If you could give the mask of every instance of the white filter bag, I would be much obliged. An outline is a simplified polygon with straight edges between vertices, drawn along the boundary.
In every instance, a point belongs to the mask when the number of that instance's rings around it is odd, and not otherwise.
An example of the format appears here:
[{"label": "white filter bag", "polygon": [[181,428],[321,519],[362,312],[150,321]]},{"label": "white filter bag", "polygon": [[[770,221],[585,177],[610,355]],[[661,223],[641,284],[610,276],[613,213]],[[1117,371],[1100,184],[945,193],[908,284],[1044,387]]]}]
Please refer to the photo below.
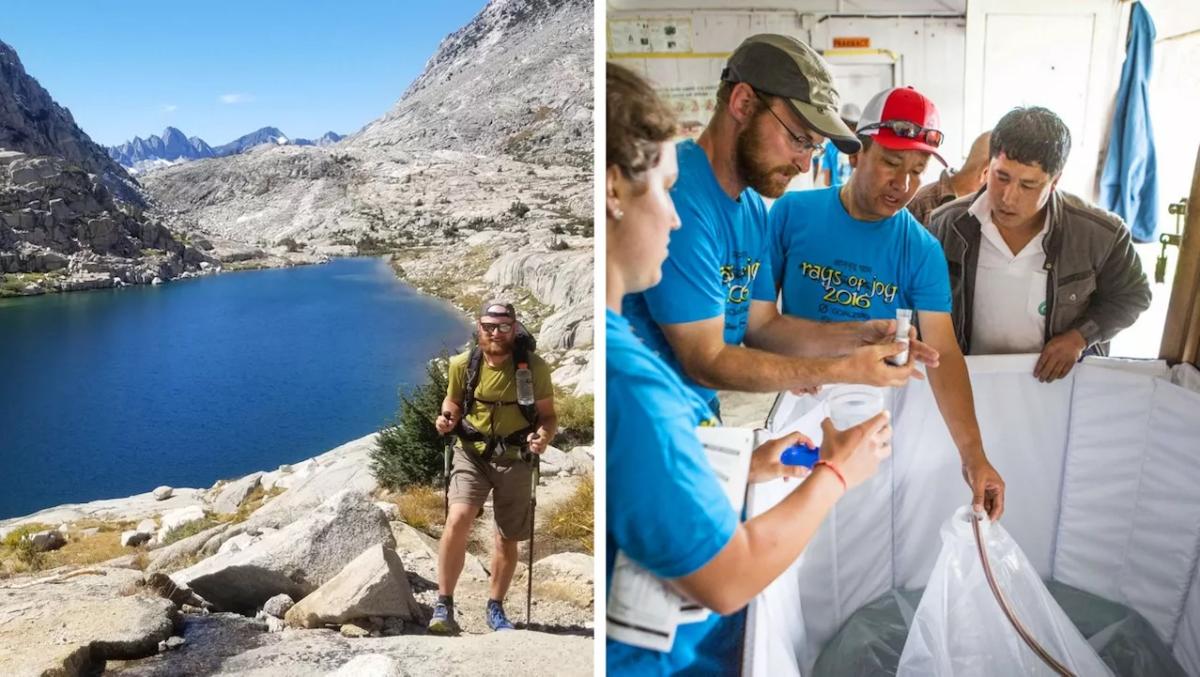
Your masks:
[{"label": "white filter bag", "polygon": [[[959,509],[941,528],[942,548],[918,607],[899,662],[897,677],[1011,677],[1017,675],[1053,676],[1058,674],[1029,648],[1011,624],[991,590],[981,563],[971,523],[974,519],[969,505]],[[1051,596],[1036,570],[1001,525],[984,520],[979,524],[995,581],[1017,618],[1047,652],[1078,677],[1111,676],[1111,672]]]}]

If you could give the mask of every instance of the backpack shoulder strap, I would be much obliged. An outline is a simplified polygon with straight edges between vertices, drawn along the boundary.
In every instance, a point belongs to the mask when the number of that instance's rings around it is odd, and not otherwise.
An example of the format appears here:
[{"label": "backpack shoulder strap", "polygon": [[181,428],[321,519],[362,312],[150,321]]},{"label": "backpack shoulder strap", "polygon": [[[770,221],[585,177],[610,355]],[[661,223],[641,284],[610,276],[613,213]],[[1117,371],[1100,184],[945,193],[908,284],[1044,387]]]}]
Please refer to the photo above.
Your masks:
[{"label": "backpack shoulder strap", "polygon": [[480,381],[481,373],[482,351],[477,345],[472,347],[470,354],[468,358],[465,379],[463,409],[462,417],[464,418],[473,411],[476,395],[476,390]]}]

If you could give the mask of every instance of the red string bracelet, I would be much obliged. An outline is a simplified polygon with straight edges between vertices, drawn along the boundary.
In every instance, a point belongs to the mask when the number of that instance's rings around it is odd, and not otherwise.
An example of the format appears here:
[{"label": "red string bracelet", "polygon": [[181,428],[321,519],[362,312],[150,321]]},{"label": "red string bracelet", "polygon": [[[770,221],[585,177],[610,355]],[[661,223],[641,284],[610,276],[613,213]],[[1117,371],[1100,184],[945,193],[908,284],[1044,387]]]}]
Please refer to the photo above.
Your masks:
[{"label": "red string bracelet", "polygon": [[824,466],[830,469],[841,483],[844,492],[848,491],[848,487],[844,477],[840,471],[831,461],[825,460],[818,460],[813,466],[814,471],[817,467]]}]

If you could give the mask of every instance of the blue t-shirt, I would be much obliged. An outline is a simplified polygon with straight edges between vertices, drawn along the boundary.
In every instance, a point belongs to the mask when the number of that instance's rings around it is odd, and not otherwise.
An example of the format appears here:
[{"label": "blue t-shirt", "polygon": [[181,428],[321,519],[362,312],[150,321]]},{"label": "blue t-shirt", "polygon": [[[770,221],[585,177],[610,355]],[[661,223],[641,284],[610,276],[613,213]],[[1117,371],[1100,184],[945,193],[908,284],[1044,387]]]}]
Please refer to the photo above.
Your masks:
[{"label": "blue t-shirt", "polygon": [[951,303],[947,264],[940,243],[905,209],[882,221],[868,222],[851,218],[839,198],[837,188],[788,193],[774,204],[770,216],[772,243],[772,269],[782,294],[783,313],[815,320],[839,322],[894,318],[898,308],[950,313]]},{"label": "blue t-shirt", "polygon": [[751,300],[775,301],[776,296],[771,273],[766,209],[759,194],[747,187],[734,201],[721,188],[701,147],[691,140],[677,144],[679,177],[671,193],[682,226],[671,234],[668,257],[663,266],[661,282],[650,290],[625,297],[622,313],[651,350],[659,354],[704,401],[713,401],[716,391],[697,384],[685,375],[659,325],[685,323],[720,317],[725,318],[724,339],[727,344],[739,345],[747,330]]},{"label": "blue t-shirt", "polygon": [[826,142],[825,149],[821,158],[821,170],[830,170],[830,187],[837,187],[845,183],[848,179],[852,170],[847,155],[841,153],[833,143]]},{"label": "blue t-shirt", "polygon": [[[713,422],[706,402],[686,388],[676,373],[637,339],[626,320],[608,309],[606,313],[607,361],[607,413],[606,591],[611,580],[617,549],[660,578],[669,579],[691,574],[709,562],[731,540],[739,521],[713,472],[694,430],[699,424]],[[737,671],[741,638],[740,625],[713,614],[704,622],[680,625],[671,651],[665,654],[609,640],[605,643],[609,675],[673,674],[684,670],[711,673]]]}]

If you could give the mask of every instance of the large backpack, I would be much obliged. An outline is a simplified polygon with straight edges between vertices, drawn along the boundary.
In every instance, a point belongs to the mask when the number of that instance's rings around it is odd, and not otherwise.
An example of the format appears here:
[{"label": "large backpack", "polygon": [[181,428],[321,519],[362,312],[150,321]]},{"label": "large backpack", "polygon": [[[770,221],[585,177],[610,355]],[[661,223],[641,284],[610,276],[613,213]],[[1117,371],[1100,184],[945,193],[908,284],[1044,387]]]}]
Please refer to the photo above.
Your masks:
[{"label": "large backpack", "polygon": [[[492,401],[477,399],[476,392],[481,376],[483,353],[476,342],[472,346],[467,362],[462,413],[459,420],[457,432],[465,447],[467,442],[487,441],[482,460],[489,461],[494,457],[497,448],[509,445],[526,446],[526,438],[537,429],[538,416],[536,404],[522,405],[516,401]],[[528,426],[507,436],[499,436],[478,430],[467,421],[467,415],[473,411],[476,401],[493,407],[492,421],[494,426],[496,407],[517,405]],[[515,325],[514,353],[510,363],[514,380],[519,364],[528,366],[530,357],[536,350],[536,340],[520,322]]]}]

